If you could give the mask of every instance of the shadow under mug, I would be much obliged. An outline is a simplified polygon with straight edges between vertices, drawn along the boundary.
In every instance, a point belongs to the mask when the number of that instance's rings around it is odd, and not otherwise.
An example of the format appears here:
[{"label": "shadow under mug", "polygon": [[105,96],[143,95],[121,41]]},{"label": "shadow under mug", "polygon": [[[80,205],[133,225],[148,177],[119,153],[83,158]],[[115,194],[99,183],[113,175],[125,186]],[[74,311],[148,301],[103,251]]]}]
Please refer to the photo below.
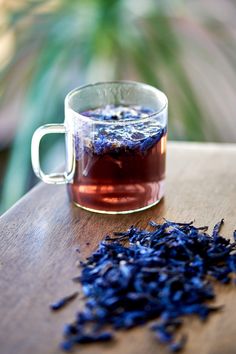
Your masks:
[{"label": "shadow under mug", "polygon": [[[38,177],[47,184],[67,184],[70,198],[75,205],[91,211],[113,214],[126,213],[143,210],[158,203],[164,194],[165,174],[166,141],[167,131],[167,113],[168,101],[164,93],[149,85],[131,81],[117,81],[92,84],[74,89],[65,97],[65,119],[64,124],[49,124],[42,126],[36,130],[32,138],[31,153],[33,170]],[[45,174],[40,168],[39,147],[43,135],[61,133],[65,134],[66,156],[66,171],[62,173]],[[150,109],[152,113],[136,119],[102,120],[86,116],[83,112],[108,105],[121,106],[137,106]]]}]

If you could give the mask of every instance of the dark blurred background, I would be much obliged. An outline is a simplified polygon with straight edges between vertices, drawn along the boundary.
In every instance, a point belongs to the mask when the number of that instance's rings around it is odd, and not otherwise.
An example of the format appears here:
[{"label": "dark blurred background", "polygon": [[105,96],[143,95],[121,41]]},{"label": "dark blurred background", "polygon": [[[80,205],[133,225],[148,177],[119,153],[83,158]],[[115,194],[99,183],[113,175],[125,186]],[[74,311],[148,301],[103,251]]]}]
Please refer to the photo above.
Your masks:
[{"label": "dark blurred background", "polygon": [[[165,92],[169,99],[169,139],[199,141],[236,142],[236,1],[230,0],[60,0],[46,1],[0,0],[0,170],[0,212],[5,211],[30,188],[37,182],[32,172],[30,157],[30,143],[33,132],[40,125],[52,122],[62,122],[64,118],[63,100],[68,91],[77,86],[98,81],[127,79],[145,82],[156,86]],[[63,150],[63,140],[54,139],[45,139],[42,145],[42,162],[45,169],[50,170],[61,163],[64,157]]]}]

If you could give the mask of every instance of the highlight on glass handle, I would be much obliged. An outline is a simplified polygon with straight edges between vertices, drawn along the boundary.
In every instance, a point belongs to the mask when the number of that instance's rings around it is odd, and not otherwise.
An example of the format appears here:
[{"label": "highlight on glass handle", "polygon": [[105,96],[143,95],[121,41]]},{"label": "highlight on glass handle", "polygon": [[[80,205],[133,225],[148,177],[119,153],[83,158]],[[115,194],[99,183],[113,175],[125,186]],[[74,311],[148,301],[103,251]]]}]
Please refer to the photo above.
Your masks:
[{"label": "highlight on glass handle", "polygon": [[40,142],[43,137],[44,136],[48,134],[61,134],[66,132],[66,128],[65,128],[64,124],[48,124],[38,128],[34,133],[32,138],[31,147],[31,155],[32,165],[34,172],[38,178],[39,177],[43,182],[50,184],[64,184],[68,182],[68,176],[66,172],[60,173],[56,173],[46,174],[41,170],[40,163],[40,159],[39,152]]}]

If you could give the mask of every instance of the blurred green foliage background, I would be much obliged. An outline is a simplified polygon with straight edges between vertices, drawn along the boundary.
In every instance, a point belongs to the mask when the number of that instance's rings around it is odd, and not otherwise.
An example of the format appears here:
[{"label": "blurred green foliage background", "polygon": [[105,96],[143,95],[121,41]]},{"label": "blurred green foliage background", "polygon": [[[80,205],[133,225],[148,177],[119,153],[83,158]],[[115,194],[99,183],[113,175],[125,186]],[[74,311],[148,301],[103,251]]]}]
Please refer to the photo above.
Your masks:
[{"label": "blurred green foliage background", "polygon": [[[231,0],[200,0],[196,1],[164,0],[4,0],[0,4],[0,85],[0,212],[7,209],[31,187],[36,183],[30,163],[30,143],[33,132],[40,125],[52,122],[62,122],[64,118],[63,100],[68,91],[79,85],[99,81],[128,79],[145,82],[156,86],[165,92],[169,99],[169,139],[181,140],[235,142],[236,138],[235,115],[236,109],[235,95],[236,91],[236,30],[235,26],[236,4]],[[42,158],[45,168],[51,170],[63,161],[63,141],[56,139],[46,139],[42,147]]]}]

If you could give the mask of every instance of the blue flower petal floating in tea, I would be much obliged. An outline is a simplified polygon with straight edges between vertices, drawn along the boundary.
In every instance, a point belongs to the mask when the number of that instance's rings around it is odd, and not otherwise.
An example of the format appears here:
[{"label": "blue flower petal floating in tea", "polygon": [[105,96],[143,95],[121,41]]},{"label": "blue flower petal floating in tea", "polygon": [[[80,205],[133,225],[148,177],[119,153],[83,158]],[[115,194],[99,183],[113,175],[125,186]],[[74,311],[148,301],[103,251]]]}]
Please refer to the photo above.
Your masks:
[{"label": "blue flower petal floating in tea", "polygon": [[[102,341],[109,341],[113,339],[115,330],[122,329],[128,329],[152,321],[151,329],[159,342],[169,346],[170,351],[177,352],[183,348],[187,338],[184,334],[177,339],[176,333],[183,327],[183,316],[188,315],[197,315],[202,321],[206,320],[210,313],[221,310],[223,306],[210,306],[209,301],[215,298],[214,286],[214,279],[224,284],[230,282],[236,270],[236,243],[224,238],[219,234],[223,219],[215,226],[212,235],[207,233],[207,227],[194,227],[193,222],[187,223],[177,223],[165,220],[163,224],[159,224],[153,221],[150,222],[151,230],[143,229],[133,226],[127,231],[114,233],[114,237],[107,236],[100,244],[97,250],[88,257],[85,262],[81,262],[82,269],[81,274],[77,279],[81,285],[86,298],[84,310],[78,313],[75,322],[66,326],[64,332],[65,341],[61,344],[64,350],[70,350],[74,344],[88,343]],[[111,332],[107,332],[107,328],[111,328]]]}]

